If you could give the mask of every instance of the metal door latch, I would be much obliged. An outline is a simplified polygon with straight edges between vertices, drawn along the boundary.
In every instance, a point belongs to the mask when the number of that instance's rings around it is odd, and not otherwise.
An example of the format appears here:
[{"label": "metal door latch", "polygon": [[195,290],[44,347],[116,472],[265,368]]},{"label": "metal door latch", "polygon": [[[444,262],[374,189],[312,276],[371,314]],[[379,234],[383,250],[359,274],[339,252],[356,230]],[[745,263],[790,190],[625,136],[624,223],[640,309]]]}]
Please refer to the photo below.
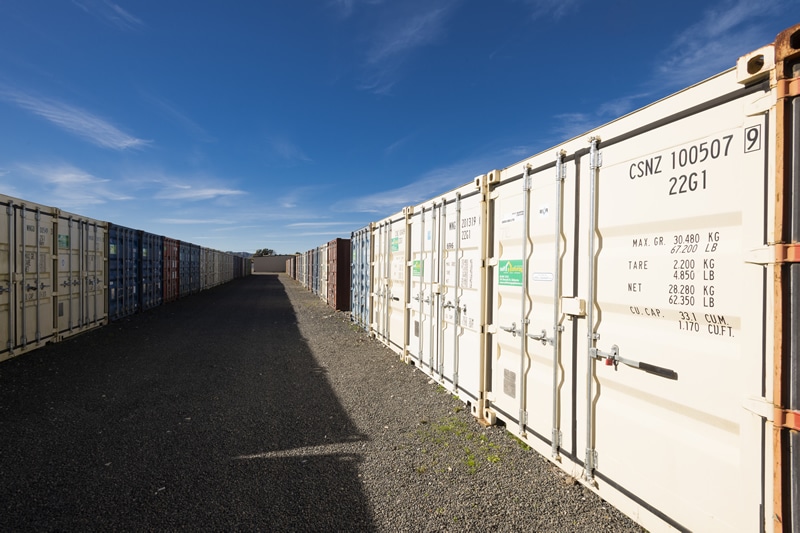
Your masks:
[{"label": "metal door latch", "polygon": [[590,348],[590,355],[596,359],[604,359],[607,366],[614,366],[616,371],[620,362],[629,367],[639,369],[649,373],[673,380],[678,380],[678,374],[673,370],[643,362],[628,359],[624,358],[619,355],[619,346],[613,345],[610,352],[604,352],[596,348]]},{"label": "metal door latch", "polygon": [[500,326],[500,329],[507,332],[511,333],[513,337],[516,337],[518,333],[519,334],[522,335],[522,331],[521,329],[517,329],[515,321],[511,323],[513,324],[509,327],[506,327]]},{"label": "metal door latch", "polygon": [[553,344],[553,338],[547,338],[547,334],[545,329],[542,329],[540,334],[530,334],[526,335],[533,340],[540,341],[544,345]]}]

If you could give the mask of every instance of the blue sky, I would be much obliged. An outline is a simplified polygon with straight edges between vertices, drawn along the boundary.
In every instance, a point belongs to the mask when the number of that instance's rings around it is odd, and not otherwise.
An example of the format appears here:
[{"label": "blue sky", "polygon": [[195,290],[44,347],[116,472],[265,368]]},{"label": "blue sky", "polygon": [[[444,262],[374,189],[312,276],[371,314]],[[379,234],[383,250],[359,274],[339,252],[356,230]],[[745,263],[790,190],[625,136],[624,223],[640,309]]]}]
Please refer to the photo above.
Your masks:
[{"label": "blue sky", "polygon": [[737,57],[774,40],[776,33],[800,21],[800,0],[731,0],[650,2],[643,0],[227,0],[0,0],[0,193],[222,250],[246,251],[270,247],[280,254],[304,251],[467,182],[486,171],[507,166],[735,65]]}]

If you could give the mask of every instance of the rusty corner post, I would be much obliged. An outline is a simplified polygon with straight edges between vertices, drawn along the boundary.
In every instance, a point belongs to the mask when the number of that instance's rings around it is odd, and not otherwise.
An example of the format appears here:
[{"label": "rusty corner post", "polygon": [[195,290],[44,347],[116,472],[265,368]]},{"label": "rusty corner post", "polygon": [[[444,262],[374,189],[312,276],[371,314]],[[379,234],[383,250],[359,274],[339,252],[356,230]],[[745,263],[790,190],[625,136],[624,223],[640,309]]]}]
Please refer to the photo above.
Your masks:
[{"label": "rusty corner post", "polygon": [[774,454],[773,477],[774,500],[773,505],[773,527],[775,531],[800,531],[800,488],[797,483],[799,474],[794,467],[800,462],[800,429],[792,421],[797,421],[797,410],[800,406],[800,392],[798,364],[798,334],[796,330],[798,298],[800,290],[800,264],[795,253],[785,253],[787,248],[795,251],[800,240],[800,171],[800,147],[800,45],[800,23],[778,34],[774,43],[776,64],[774,81],[777,89],[776,116],[776,174],[775,178],[776,212],[774,242],[776,246],[776,260],[774,276],[775,328],[773,404],[775,408],[775,418],[773,426],[773,450]]}]

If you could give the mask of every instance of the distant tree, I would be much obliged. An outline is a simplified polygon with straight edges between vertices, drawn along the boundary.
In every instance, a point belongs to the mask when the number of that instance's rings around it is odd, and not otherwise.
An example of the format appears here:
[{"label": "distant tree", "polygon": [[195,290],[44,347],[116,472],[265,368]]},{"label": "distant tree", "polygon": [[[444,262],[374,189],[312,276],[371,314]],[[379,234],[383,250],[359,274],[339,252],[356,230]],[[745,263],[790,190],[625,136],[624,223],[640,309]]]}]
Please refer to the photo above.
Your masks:
[{"label": "distant tree", "polygon": [[274,251],[274,250],[267,248],[263,249],[257,249],[255,253],[254,252],[254,257],[271,256],[276,255]]}]

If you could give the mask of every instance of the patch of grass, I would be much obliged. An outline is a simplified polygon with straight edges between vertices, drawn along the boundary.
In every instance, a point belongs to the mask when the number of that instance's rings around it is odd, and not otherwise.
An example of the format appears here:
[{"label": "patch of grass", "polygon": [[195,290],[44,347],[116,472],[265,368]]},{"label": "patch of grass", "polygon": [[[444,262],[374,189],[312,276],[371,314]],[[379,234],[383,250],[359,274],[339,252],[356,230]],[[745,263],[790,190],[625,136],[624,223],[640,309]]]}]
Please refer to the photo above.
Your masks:
[{"label": "patch of grass", "polygon": [[[426,458],[426,464],[429,468],[441,462],[446,467],[445,463],[440,460],[442,456],[436,451],[450,448],[451,444],[463,450],[463,454],[453,468],[465,468],[468,473],[473,474],[477,473],[484,464],[501,462],[502,457],[498,450],[498,445],[490,441],[488,436],[479,430],[476,424],[471,424],[460,417],[452,414],[437,421],[431,421],[417,430],[417,434],[426,444],[421,450],[421,455]],[[452,469],[445,468],[440,471],[444,473]]]}]

